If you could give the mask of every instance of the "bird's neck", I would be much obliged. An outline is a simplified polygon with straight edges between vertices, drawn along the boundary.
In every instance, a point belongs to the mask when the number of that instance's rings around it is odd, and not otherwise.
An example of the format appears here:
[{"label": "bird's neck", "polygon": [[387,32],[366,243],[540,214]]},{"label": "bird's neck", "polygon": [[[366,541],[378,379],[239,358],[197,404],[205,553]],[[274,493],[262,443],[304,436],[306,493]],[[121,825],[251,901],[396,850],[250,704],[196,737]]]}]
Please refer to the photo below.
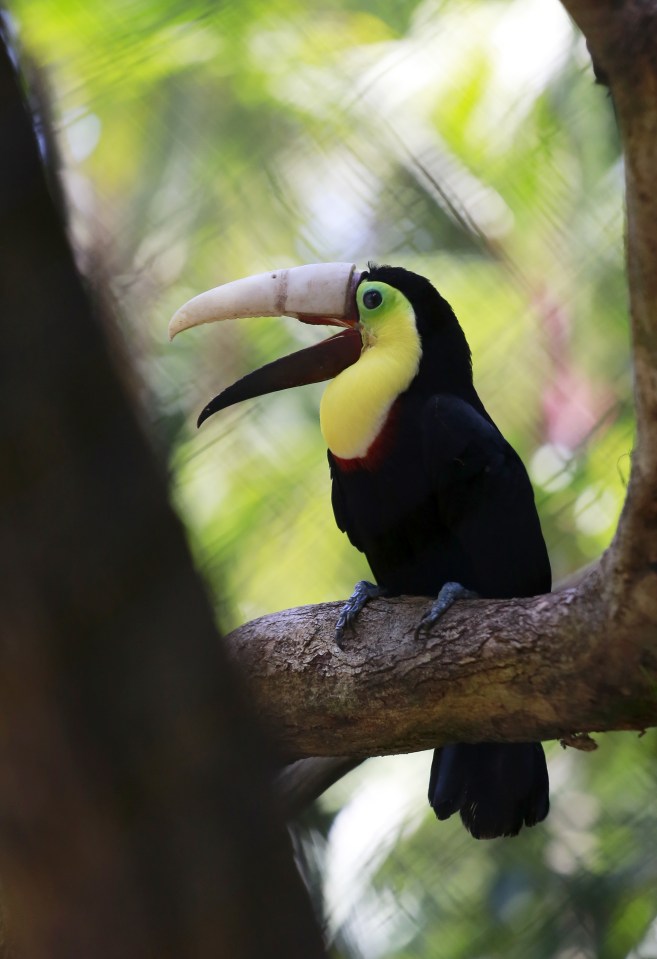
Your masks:
[{"label": "bird's neck", "polygon": [[407,389],[417,374],[422,354],[422,348],[412,309],[401,306],[384,325],[369,334],[369,340],[357,362],[345,370],[329,383],[322,397],[320,408],[320,423],[325,442],[333,454],[341,460],[364,459],[381,432],[396,398]]}]

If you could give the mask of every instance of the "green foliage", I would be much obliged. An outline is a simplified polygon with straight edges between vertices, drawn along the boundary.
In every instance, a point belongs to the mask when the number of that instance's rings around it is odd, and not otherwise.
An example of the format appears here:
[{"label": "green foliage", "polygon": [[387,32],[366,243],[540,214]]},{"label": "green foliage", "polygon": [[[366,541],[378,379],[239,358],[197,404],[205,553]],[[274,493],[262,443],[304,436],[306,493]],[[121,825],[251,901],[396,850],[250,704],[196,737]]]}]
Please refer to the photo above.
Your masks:
[{"label": "green foliage", "polygon": [[[328,0],[320,6],[289,0],[210,3],[205,0],[17,0],[12,10],[27,47],[50,71],[76,236],[82,250],[101,250],[139,371],[150,429],[170,457],[174,493],[202,569],[222,599],[218,614],[224,629],[269,610],[345,596],[368,569],[332,523],[325,457],[317,422],[317,386],[252,402],[213,419],[196,434],[195,415],[211,396],[243,373],[322,334],[286,320],[262,320],[202,328],[166,344],[166,323],[176,308],[193,293],[242,275],[283,265],[329,259],[399,263],[431,277],[457,311],[473,350],[476,382],[487,407],[529,466],[557,579],[596,557],[611,540],[627,483],[633,431],[625,282],[622,265],[622,168],[610,103],[593,83],[585,49],[556,2],[545,0]],[[604,737],[593,756],[555,751],[551,760],[555,807],[547,823],[511,842],[474,843],[455,822],[436,825],[425,812],[427,757],[386,760],[381,773],[357,772],[328,799],[321,817],[305,830],[303,843],[329,904],[343,902],[329,917],[336,955],[376,957],[612,957],[657,954],[634,952],[657,913],[654,742],[621,735]],[[361,802],[368,823],[393,785],[401,811],[382,818],[360,860],[336,867],[337,835],[348,811]]]}]

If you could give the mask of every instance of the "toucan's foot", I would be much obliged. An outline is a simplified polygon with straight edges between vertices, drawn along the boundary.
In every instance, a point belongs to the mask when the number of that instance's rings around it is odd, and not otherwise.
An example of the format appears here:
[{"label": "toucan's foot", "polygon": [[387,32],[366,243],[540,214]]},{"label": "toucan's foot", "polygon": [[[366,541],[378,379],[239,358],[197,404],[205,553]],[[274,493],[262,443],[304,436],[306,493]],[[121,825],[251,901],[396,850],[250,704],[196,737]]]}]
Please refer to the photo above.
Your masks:
[{"label": "toucan's foot", "polygon": [[345,630],[352,628],[356,619],[369,600],[380,597],[386,594],[386,589],[364,580],[357,583],[351,596],[342,609],[336,625],[335,637],[337,645],[342,649]]},{"label": "toucan's foot", "polygon": [[429,609],[423,616],[415,630],[415,639],[419,639],[423,630],[428,631],[453,604],[456,600],[478,598],[478,594],[471,590],[467,589],[458,582],[447,582],[441,588],[438,596]]}]

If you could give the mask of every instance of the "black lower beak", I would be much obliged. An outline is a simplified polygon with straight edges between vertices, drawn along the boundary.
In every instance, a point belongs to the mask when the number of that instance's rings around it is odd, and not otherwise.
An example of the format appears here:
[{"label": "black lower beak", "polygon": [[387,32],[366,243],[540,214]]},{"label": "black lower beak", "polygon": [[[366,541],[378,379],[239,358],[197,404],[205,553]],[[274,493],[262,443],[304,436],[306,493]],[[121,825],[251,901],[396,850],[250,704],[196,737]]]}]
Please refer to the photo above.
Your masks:
[{"label": "black lower beak", "polygon": [[248,374],[223,391],[208,403],[199,416],[197,423],[198,427],[213,414],[241,401],[285,389],[332,379],[359,359],[362,348],[362,338],[358,329],[348,328],[326,340],[274,361]]}]

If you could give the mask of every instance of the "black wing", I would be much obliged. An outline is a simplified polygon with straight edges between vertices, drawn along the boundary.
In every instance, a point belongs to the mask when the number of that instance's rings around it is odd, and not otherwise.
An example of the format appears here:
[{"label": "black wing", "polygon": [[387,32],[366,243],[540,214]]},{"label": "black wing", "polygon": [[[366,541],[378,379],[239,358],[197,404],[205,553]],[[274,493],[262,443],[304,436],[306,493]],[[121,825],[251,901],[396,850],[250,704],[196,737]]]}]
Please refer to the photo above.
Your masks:
[{"label": "black wing", "polygon": [[547,592],[551,587],[550,565],[535,505],[533,490],[523,463],[493,423],[464,401],[452,396],[435,396],[426,406],[423,419],[423,457],[441,520],[450,531],[460,550],[469,560],[471,582],[463,584],[487,597],[509,597]]}]

